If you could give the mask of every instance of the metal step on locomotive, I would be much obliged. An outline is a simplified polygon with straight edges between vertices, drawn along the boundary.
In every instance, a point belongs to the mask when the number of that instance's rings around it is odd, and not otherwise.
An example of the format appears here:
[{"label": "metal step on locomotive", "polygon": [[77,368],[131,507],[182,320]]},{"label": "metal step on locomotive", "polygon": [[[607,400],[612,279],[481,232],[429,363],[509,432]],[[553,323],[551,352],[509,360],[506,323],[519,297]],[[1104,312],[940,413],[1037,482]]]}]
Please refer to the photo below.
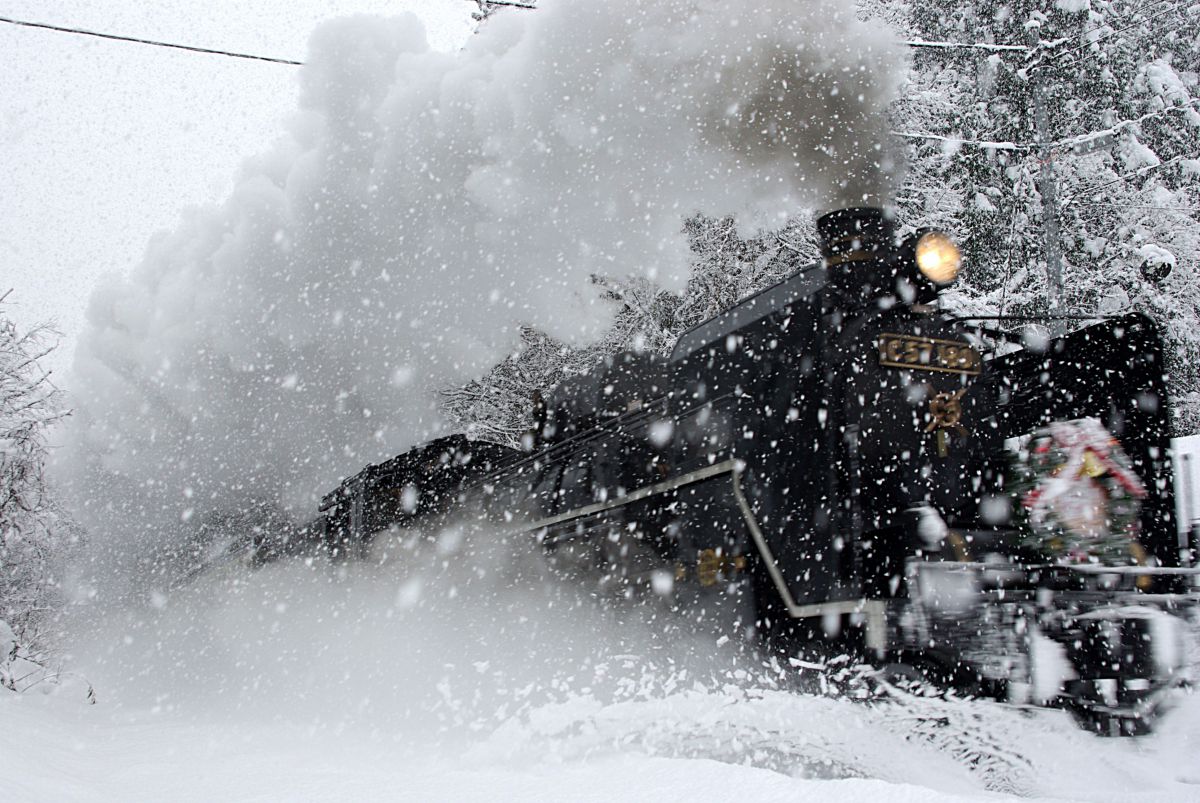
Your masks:
[{"label": "metal step on locomotive", "polygon": [[947,234],[927,230],[896,242],[889,217],[879,208],[837,210],[818,220],[824,258],[681,335],[669,356],[623,352],[533,401],[535,425],[522,451],[450,436],[363,470],[325,497],[311,531],[334,553],[356,553],[377,534],[390,530],[435,531],[440,522],[463,516],[537,539],[551,564],[617,594],[652,589],[715,627],[792,656],[823,648],[848,652],[899,675],[916,674],[1003,700],[1068,707],[1085,726],[1110,735],[1149,731],[1166,694],[1184,678],[1185,617],[1196,609],[1194,552],[1176,536],[1162,345],[1151,321],[1136,314],[1105,320],[1029,349],[987,320],[955,318],[936,307],[937,293],[956,279],[961,255]]}]

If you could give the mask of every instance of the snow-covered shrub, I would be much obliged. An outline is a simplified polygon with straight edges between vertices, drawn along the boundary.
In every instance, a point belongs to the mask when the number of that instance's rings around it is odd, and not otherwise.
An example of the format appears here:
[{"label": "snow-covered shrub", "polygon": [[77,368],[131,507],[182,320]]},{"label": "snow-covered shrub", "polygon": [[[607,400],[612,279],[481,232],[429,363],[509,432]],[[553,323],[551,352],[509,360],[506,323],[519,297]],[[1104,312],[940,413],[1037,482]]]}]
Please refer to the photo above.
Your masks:
[{"label": "snow-covered shrub", "polygon": [[28,647],[19,639],[7,622],[0,618],[0,687],[13,691],[23,691],[45,675],[45,667],[37,655],[31,653]]}]

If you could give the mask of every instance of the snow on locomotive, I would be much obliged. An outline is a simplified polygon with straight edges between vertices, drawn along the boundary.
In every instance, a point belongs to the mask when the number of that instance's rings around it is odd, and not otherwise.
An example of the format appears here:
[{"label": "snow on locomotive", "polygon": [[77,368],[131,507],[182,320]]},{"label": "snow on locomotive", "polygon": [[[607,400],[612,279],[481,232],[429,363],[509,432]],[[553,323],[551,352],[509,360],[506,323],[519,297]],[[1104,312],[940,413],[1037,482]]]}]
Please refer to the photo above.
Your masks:
[{"label": "snow on locomotive", "polygon": [[945,234],[926,230],[897,243],[887,214],[876,208],[838,210],[819,219],[823,259],[681,335],[669,357],[624,352],[534,402],[535,425],[522,452],[455,437],[429,443],[350,478],[322,501],[321,532],[334,552],[357,551],[379,531],[435,523],[465,513],[539,539],[551,564],[620,593],[646,589],[671,598],[684,614],[794,656],[821,648],[852,652],[895,674],[918,674],[1006,700],[1068,706],[1084,724],[1106,734],[1147,731],[1166,692],[1182,678],[1180,611],[1196,604],[1174,524],[1162,348],[1151,321],[1137,315],[1104,321],[1030,350],[978,319],[953,319],[931,303],[959,272],[959,250]]}]

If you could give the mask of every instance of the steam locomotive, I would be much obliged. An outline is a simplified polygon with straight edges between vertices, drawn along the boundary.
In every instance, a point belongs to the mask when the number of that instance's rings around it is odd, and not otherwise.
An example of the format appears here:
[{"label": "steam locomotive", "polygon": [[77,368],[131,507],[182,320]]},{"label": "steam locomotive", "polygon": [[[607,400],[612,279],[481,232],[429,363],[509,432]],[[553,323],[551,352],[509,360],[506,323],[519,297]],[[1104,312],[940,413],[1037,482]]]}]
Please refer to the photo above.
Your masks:
[{"label": "steam locomotive", "polygon": [[[380,532],[428,532],[461,515],[538,539],[551,566],[615,594],[667,597],[684,616],[792,656],[817,651],[851,652],[894,678],[918,676],[1017,703],[1067,706],[1085,726],[1109,735],[1148,731],[1167,691],[1183,678],[1181,615],[1194,604],[1189,553],[1176,538],[1162,345],[1150,320],[1136,315],[1115,318],[1030,346],[1010,338],[990,320],[953,318],[935,306],[938,293],[956,279],[961,256],[947,234],[925,230],[897,242],[889,216],[878,208],[830,212],[817,222],[824,258],[681,335],[669,356],[626,352],[532,400],[534,425],[520,451],[456,436],[433,441],[347,479],[322,500],[315,531],[333,554],[356,554]],[[1117,438],[1147,492],[1137,513],[1137,539],[1124,566],[1047,559],[1022,539],[1011,477],[1012,448],[1048,424],[1091,417]]]}]

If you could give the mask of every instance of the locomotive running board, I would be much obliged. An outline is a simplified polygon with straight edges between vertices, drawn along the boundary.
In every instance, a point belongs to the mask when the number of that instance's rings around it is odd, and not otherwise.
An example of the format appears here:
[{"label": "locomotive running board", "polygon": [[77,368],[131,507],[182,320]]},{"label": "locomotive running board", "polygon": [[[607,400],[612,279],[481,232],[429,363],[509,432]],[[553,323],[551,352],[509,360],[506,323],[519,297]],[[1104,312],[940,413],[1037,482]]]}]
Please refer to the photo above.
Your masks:
[{"label": "locomotive running board", "polygon": [[600,502],[540,520],[521,529],[528,531],[543,530],[558,524],[618,508],[726,473],[732,475],[732,488],[741,513],[765,567],[790,617],[796,619],[859,614],[865,615],[865,643],[868,648],[881,652],[886,648],[886,610],[884,601],[862,599],[833,601],[801,605],[797,603],[777,565],[775,558],[756,520],[741,485],[744,464],[741,460],[730,459],[633,492],[612,501]]}]

